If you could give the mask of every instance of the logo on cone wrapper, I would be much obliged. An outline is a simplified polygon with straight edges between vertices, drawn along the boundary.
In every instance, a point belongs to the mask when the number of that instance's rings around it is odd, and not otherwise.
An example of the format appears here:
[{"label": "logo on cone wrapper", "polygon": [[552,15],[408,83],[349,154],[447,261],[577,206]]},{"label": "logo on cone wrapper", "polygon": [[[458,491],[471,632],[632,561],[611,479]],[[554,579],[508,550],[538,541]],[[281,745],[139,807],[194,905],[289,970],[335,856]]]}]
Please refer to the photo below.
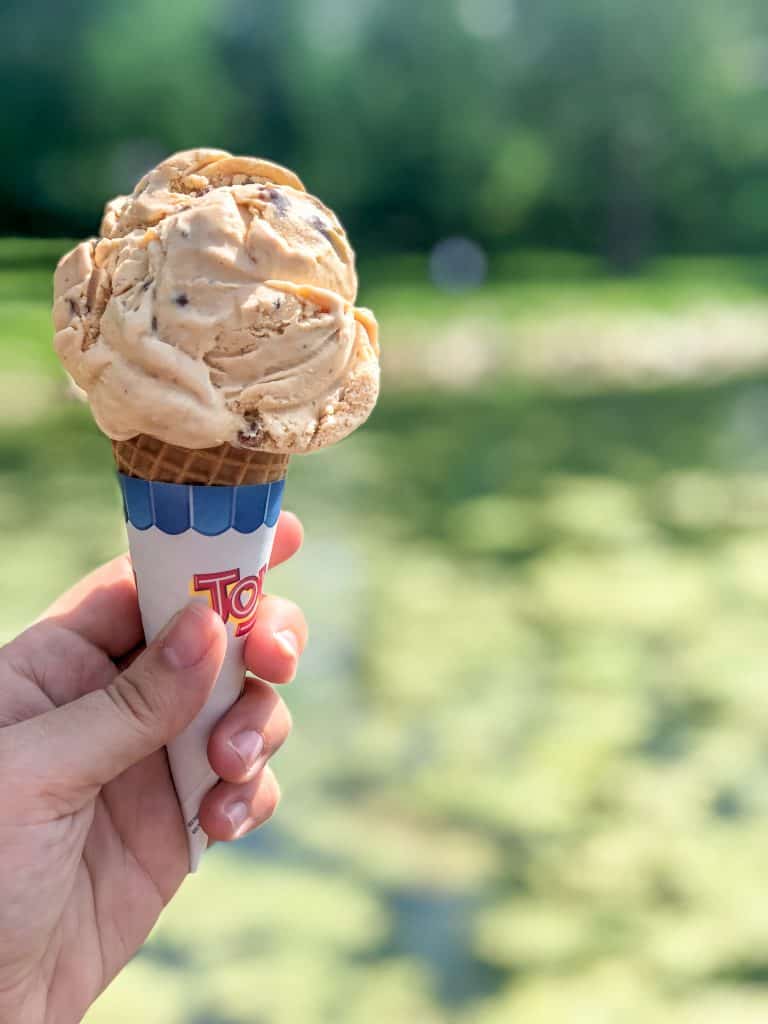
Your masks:
[{"label": "logo on cone wrapper", "polygon": [[192,593],[207,593],[212,608],[226,624],[231,619],[236,622],[235,636],[240,637],[247,635],[254,625],[258,604],[263,593],[263,583],[267,568],[265,564],[257,574],[241,578],[239,569],[232,569],[219,572],[194,574],[190,587]]}]

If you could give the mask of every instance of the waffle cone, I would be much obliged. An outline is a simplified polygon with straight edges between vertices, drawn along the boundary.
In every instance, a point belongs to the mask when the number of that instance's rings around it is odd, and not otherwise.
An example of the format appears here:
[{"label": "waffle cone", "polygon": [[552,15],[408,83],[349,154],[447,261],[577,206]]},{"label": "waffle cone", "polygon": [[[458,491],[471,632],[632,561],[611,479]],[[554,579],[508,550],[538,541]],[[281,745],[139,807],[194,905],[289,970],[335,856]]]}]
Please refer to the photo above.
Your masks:
[{"label": "waffle cone", "polygon": [[112,441],[113,452],[118,471],[126,475],[146,480],[175,483],[240,486],[269,483],[281,480],[286,476],[290,456],[238,447],[226,444],[206,449],[191,450],[163,442],[149,435],[141,434],[127,441]]}]

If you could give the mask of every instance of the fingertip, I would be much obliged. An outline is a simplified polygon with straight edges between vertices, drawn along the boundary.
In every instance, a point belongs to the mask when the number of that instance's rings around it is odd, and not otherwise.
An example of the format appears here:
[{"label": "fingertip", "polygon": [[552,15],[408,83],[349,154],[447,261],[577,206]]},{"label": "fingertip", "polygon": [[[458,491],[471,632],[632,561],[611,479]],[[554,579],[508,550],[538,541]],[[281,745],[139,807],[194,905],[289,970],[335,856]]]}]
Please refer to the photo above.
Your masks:
[{"label": "fingertip", "polygon": [[273,595],[267,595],[260,604],[254,625],[246,641],[245,656],[247,668],[255,675],[272,683],[289,683],[295,676],[299,659],[305,648],[308,637],[308,627],[302,611],[295,603]]},{"label": "fingertip", "polygon": [[223,658],[226,647],[226,630],[220,617],[209,607],[197,600],[193,600],[174,616],[159,638],[159,648],[164,659],[172,670],[189,670],[203,667],[208,668],[213,660],[219,661]]},{"label": "fingertip", "polygon": [[[242,728],[234,737],[229,731],[226,716],[213,731],[208,741],[207,750],[208,759],[212,768],[220,778],[228,782],[239,784],[246,782],[256,774],[259,767],[259,754],[263,751],[264,741],[257,729]],[[242,749],[243,733],[254,735],[251,751]],[[256,737],[258,735],[261,745],[257,750],[258,743]]]},{"label": "fingertip", "polygon": [[194,609],[205,629],[211,636],[217,639],[226,641],[226,627],[220,615],[216,612],[206,603],[198,598],[196,598],[190,601],[188,607]]},{"label": "fingertip", "polygon": [[287,638],[288,630],[265,635],[263,632],[249,638],[249,644],[246,650],[246,663],[248,670],[260,679],[273,684],[283,685],[292,682],[297,672],[299,654],[290,644],[295,642],[295,637],[289,642]]},{"label": "fingertip", "polygon": [[282,510],[280,517],[280,527],[290,533],[291,537],[295,539],[296,543],[300,546],[303,541],[304,537],[304,529],[303,524],[297,514],[289,510]]},{"label": "fingertip", "polygon": [[199,814],[200,825],[210,840],[220,842],[231,841],[234,837],[233,825],[230,817],[226,815],[219,801],[213,798],[206,798],[201,806]]},{"label": "fingertip", "polygon": [[275,537],[274,546],[270,563],[270,567],[274,567],[286,561],[298,552],[303,544],[304,536],[304,529],[299,517],[292,512],[286,510],[281,512]]},{"label": "fingertip", "polygon": [[272,655],[274,682],[281,684],[290,683],[296,676],[300,654],[300,640],[292,629],[283,629],[275,632],[270,639],[273,648]]},{"label": "fingertip", "polygon": [[192,602],[195,606],[204,630],[208,638],[209,645],[206,659],[215,661],[219,667],[225,656],[228,642],[227,628],[221,617],[208,606],[199,602]]},{"label": "fingertip", "polygon": [[209,604],[199,598],[195,598],[188,603],[187,608],[193,611],[197,618],[200,627],[210,639],[212,643],[222,643],[226,646],[227,638],[227,633],[225,624],[220,615],[211,608]]},{"label": "fingertip", "polygon": [[200,808],[199,817],[201,826],[211,840],[227,842],[240,838],[263,824],[273,816],[280,802],[281,791],[273,770],[268,766],[253,779],[244,785],[234,785],[224,782],[218,784],[204,798]]}]

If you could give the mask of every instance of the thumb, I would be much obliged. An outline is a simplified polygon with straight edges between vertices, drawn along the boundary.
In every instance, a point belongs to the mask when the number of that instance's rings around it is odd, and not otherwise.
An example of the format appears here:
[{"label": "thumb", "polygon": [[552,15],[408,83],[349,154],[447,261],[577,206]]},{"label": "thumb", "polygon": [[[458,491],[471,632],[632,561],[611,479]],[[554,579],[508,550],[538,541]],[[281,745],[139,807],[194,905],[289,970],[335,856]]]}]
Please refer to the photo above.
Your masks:
[{"label": "thumb", "polygon": [[[192,603],[176,615],[149,647],[105,689],[99,690],[23,724],[43,730],[43,735],[30,740],[30,749],[44,752],[45,791],[50,793],[52,784],[58,794],[76,797],[104,784],[163,746],[187,726],[205,704],[220,670],[226,647],[226,632],[223,622],[211,609],[199,603]],[[38,761],[36,774],[39,778],[41,766]]]}]

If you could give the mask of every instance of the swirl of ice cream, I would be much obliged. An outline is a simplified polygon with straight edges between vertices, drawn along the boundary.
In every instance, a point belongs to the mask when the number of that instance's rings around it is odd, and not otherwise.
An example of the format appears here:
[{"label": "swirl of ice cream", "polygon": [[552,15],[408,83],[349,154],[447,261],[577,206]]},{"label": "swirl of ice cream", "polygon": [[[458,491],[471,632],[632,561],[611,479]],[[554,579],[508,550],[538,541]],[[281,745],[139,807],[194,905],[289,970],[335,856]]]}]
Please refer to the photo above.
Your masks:
[{"label": "swirl of ice cream", "polygon": [[215,150],[194,150],[173,155],[144,177],[130,196],[117,198],[107,205],[99,238],[83,242],[60,260],[54,279],[55,348],[67,372],[86,393],[98,426],[111,438],[122,441],[143,433],[192,450],[225,443],[284,453],[306,452],[341,440],[367,418],[377,399],[379,371],[376,321],[370,311],[354,308],[357,286],[353,252],[334,213],[310,195],[292,172],[271,163]]}]

